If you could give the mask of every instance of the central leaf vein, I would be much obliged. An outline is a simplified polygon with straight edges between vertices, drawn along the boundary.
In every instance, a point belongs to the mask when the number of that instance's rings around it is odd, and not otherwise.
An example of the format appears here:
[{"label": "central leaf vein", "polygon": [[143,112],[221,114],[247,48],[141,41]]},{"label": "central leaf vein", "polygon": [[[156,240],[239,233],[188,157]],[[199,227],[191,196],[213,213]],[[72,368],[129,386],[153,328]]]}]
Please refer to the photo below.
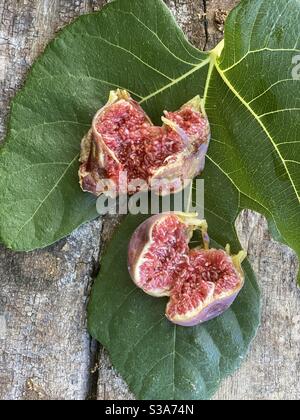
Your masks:
[{"label": "central leaf vein", "polygon": [[207,59],[203,61],[198,65],[194,68],[189,71],[178,78],[174,80],[170,83],[161,88],[145,97],[140,101],[140,104],[146,102],[150,99],[170,88],[188,77],[197,71],[209,64],[211,60],[209,56]]}]

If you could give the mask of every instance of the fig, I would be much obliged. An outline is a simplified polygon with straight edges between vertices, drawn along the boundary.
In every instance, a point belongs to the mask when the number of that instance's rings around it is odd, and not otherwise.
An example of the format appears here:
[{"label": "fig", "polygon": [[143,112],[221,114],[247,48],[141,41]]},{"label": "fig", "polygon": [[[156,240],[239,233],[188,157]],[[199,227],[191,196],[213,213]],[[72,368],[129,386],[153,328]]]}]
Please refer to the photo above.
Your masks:
[{"label": "fig", "polygon": [[151,190],[162,195],[182,190],[188,182],[200,173],[204,168],[206,155],[210,138],[210,127],[207,119],[201,111],[201,100],[198,96],[180,108],[177,112],[165,112],[162,118],[163,126],[159,127],[154,126],[150,119],[138,103],[132,99],[129,93],[123,90],[111,91],[108,103],[98,111],[93,120],[92,127],[82,141],[79,176],[82,189],[98,196],[104,193],[109,195],[111,191],[123,192],[120,180],[125,172],[127,177],[127,185],[125,193],[133,194],[138,190],[134,186],[136,180],[142,180],[144,186],[139,189]]},{"label": "fig", "polygon": [[[134,233],[129,244],[128,258],[129,272],[134,283],[146,293],[155,297],[168,297],[169,301],[166,308],[166,316],[172,323],[184,326],[194,326],[213,319],[222,314],[232,305],[244,285],[244,275],[242,267],[242,263],[246,256],[246,252],[242,251],[237,255],[231,256],[229,244],[225,250],[209,248],[208,226],[205,220],[199,220],[196,214],[173,212],[153,216],[140,225]],[[196,230],[201,231],[204,246],[190,249],[189,244]]]}]

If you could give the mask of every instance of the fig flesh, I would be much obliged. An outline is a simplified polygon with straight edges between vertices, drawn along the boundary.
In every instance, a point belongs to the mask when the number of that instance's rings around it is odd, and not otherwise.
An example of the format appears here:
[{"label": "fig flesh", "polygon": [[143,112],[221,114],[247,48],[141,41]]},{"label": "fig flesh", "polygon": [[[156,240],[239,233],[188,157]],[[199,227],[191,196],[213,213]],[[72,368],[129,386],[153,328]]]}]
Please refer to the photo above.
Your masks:
[{"label": "fig flesh", "polygon": [[156,127],[138,103],[132,99],[129,93],[123,90],[111,91],[108,103],[98,111],[93,120],[92,127],[82,141],[79,176],[82,189],[98,196],[104,193],[109,195],[110,191],[114,191],[113,195],[123,192],[120,180],[126,172],[128,186],[125,192],[131,194],[137,192],[135,180],[143,181],[138,190],[152,190],[163,195],[179,191],[185,187],[188,181],[196,176],[204,169],[205,159],[210,137],[210,130],[208,121],[201,111],[201,100],[199,96],[186,104],[178,112],[165,112],[162,127]]},{"label": "fig flesh", "polygon": [[[169,300],[166,310],[166,316],[173,323],[184,326],[194,326],[210,320],[224,313],[232,304],[244,285],[244,274],[241,265],[247,254],[242,250],[237,256],[231,256],[229,245],[225,250],[209,249],[209,238],[207,232],[207,223],[198,219],[195,214],[173,213],[164,213],[150,218],[140,225],[131,238],[128,257],[129,271],[132,278],[136,285],[146,293],[155,297],[168,296]],[[204,248],[189,249],[189,243],[194,233],[198,229],[202,232]]]}]

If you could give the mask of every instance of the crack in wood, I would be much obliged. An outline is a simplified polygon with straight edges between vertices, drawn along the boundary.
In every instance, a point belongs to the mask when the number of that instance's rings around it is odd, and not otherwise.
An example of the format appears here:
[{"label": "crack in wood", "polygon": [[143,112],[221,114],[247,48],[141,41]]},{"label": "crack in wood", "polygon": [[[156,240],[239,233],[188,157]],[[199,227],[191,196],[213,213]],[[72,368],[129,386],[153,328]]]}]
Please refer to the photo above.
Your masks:
[{"label": "crack in wood", "polygon": [[205,52],[209,41],[208,23],[207,14],[207,0],[203,0],[204,18],[204,23],[205,33],[206,41],[203,49]]}]

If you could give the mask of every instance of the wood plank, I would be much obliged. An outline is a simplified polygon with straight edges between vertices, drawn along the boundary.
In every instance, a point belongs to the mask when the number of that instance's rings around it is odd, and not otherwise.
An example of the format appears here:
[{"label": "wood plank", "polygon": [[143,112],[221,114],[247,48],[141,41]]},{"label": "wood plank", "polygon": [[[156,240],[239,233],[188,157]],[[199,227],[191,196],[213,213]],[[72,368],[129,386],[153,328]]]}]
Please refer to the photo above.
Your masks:
[{"label": "wood plank", "polygon": [[[48,249],[27,254],[23,253],[17,254],[0,247],[0,399],[84,399],[88,397],[92,385],[90,371],[94,363],[94,354],[91,340],[86,331],[86,307],[93,268],[98,260],[100,242],[101,222],[97,221],[85,226],[75,233],[71,237]],[[0,1],[0,134],[2,138],[10,99],[22,84],[26,73],[36,56],[41,52],[57,30],[78,15],[92,11],[93,5],[91,1],[63,1],[57,0],[29,1]]]},{"label": "wood plank", "polygon": [[250,211],[244,211],[237,223],[238,232],[244,247],[248,252],[250,261],[257,276],[261,288],[263,311],[261,328],[252,346],[252,350],[240,369],[230,378],[224,382],[215,399],[226,400],[298,400],[300,390],[299,353],[300,331],[300,319],[299,315],[300,305],[300,292],[296,285],[296,274],[298,266],[298,260],[294,253],[286,247],[275,242],[271,239],[265,218]]}]

